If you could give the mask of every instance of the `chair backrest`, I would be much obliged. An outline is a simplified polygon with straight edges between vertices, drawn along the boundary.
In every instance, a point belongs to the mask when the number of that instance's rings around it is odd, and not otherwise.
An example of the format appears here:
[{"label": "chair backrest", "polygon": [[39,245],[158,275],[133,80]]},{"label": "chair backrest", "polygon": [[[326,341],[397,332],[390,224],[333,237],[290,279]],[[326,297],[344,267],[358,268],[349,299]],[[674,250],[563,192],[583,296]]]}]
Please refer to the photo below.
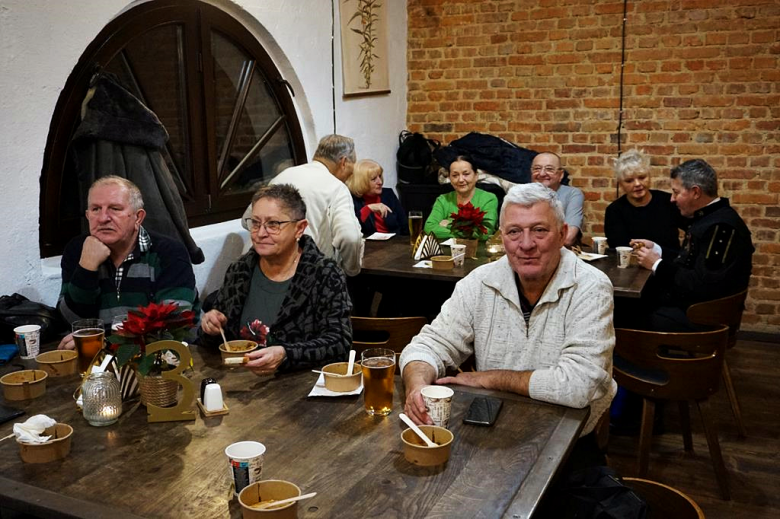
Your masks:
[{"label": "chair backrest", "polygon": [[644,479],[624,477],[623,481],[625,485],[631,488],[644,499],[648,506],[647,519],[704,519],[705,515],[697,503],[685,494],[672,487],[657,482]]},{"label": "chair backrest", "polygon": [[691,333],[671,333],[621,329],[616,329],[616,344],[614,352],[613,374],[618,384],[643,396],[654,398],[677,400],[696,400],[706,398],[717,391],[728,337],[728,327],[722,326],[715,330]]},{"label": "chair backrest", "polygon": [[388,348],[399,354],[403,349],[427,322],[425,317],[376,318],[370,317],[359,317],[351,316],[353,331],[353,346],[358,354],[369,348]]},{"label": "chair backrest", "polygon": [[728,347],[730,348],[734,346],[736,342],[736,335],[740,327],[748,290],[747,289],[736,294],[715,300],[698,303],[690,306],[687,311],[687,317],[692,322],[705,325],[727,325],[729,328],[729,340]]}]

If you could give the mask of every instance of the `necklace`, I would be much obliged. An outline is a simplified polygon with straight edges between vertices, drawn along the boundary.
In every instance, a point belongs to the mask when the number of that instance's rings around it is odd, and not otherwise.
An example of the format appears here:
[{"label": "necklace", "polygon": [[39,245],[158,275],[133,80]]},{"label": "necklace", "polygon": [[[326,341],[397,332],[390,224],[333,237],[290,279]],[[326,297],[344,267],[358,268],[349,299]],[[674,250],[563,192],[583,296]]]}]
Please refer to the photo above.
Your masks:
[{"label": "necklace", "polygon": [[286,281],[292,277],[291,272],[294,273],[299,260],[302,254],[301,248],[299,248],[292,261],[290,265],[285,268],[277,273],[269,274],[266,270],[262,268],[262,261],[260,267],[261,269],[268,279],[278,282]]}]

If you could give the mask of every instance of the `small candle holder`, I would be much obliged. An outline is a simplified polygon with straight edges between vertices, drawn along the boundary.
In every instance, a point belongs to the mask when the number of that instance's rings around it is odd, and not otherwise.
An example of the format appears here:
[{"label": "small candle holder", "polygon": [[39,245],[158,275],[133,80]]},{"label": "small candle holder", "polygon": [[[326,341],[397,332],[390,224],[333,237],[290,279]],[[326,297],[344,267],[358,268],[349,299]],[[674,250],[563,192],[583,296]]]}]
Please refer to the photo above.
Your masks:
[{"label": "small candle holder", "polygon": [[120,385],[114,373],[107,371],[95,373],[90,373],[82,387],[83,409],[83,415],[90,425],[97,426],[106,426],[115,423],[121,414],[122,410],[122,402]]}]

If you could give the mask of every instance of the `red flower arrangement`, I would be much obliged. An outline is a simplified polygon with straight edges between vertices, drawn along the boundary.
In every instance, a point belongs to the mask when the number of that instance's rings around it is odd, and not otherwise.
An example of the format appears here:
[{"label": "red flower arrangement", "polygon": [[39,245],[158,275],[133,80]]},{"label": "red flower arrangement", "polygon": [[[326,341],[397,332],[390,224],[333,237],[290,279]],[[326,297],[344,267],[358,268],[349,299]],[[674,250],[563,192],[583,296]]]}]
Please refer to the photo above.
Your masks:
[{"label": "red flower arrangement", "polygon": [[116,355],[117,361],[120,367],[131,362],[137,362],[137,368],[140,374],[145,376],[152,372],[158,373],[174,368],[165,360],[169,351],[158,351],[151,355],[146,355],[146,345],[161,340],[174,340],[181,341],[195,324],[195,313],[190,310],[181,310],[177,303],[151,303],[145,307],[139,306],[137,310],[131,310],[126,318],[120,326],[116,328],[108,339],[109,347]]},{"label": "red flower arrangement", "polygon": [[466,239],[477,239],[488,232],[487,228],[482,223],[487,212],[473,206],[470,201],[465,204],[458,204],[458,212],[450,214],[450,223],[449,228],[452,235],[457,238]]}]

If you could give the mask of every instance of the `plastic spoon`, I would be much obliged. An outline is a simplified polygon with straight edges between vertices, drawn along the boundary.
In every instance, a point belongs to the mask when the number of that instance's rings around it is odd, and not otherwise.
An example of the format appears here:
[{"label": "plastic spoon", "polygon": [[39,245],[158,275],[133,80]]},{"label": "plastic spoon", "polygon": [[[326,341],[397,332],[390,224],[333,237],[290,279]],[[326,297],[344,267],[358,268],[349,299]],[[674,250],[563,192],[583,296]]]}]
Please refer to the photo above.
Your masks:
[{"label": "plastic spoon", "polygon": [[314,373],[325,375],[340,377],[344,377],[349,375],[340,374],[331,372],[327,372],[319,370],[310,370]]},{"label": "plastic spoon", "polygon": [[223,337],[223,341],[225,348],[225,350],[229,352],[233,350],[231,348],[229,345],[223,330],[221,326],[219,329],[222,339]]},{"label": "plastic spoon", "polygon": [[252,509],[259,510],[263,510],[280,506],[284,505],[301,500],[310,498],[316,496],[316,492],[310,493],[285,499],[271,502],[260,505],[261,504],[255,504],[251,506]]},{"label": "plastic spoon", "polygon": [[348,366],[347,371],[347,375],[352,375],[353,373],[354,363],[356,354],[356,350],[350,350],[349,355]]},{"label": "plastic spoon", "polygon": [[428,447],[437,447],[437,444],[431,441],[407,415],[401,412],[400,416],[401,420],[407,425],[422,439],[423,439]]}]

